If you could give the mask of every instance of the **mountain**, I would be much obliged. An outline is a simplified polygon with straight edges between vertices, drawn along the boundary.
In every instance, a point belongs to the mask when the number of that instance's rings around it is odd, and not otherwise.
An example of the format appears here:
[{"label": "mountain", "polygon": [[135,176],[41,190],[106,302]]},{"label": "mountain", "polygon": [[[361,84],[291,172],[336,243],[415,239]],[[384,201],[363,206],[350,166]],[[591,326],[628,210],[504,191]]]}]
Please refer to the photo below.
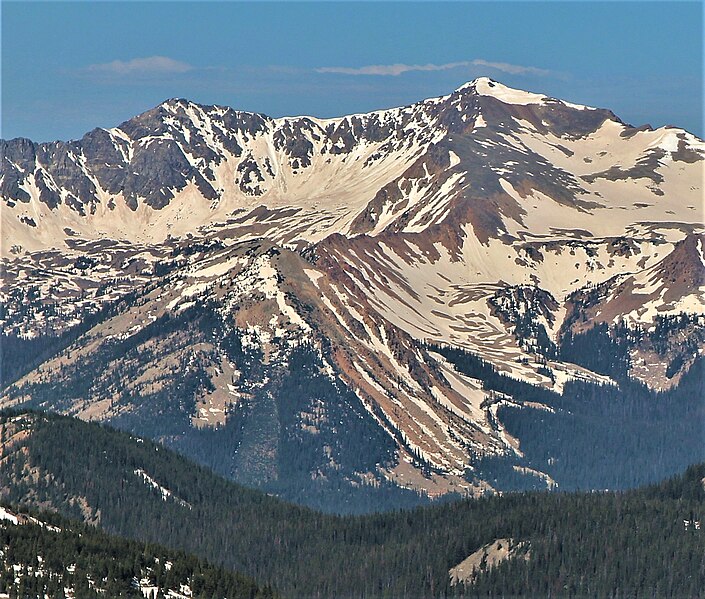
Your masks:
[{"label": "mountain", "polygon": [[[3,243],[3,405],[38,407],[106,422],[169,445],[232,478],[311,505],[337,510],[394,506],[452,492],[478,494],[501,488],[499,470],[522,473],[524,486],[568,484],[581,464],[565,480],[555,480],[553,464],[574,455],[557,439],[546,460],[526,451],[543,433],[512,434],[548,413],[557,413],[566,427],[573,415],[557,397],[584,404],[597,393],[629,399],[640,423],[693,433],[685,416],[700,413],[678,388],[704,352],[705,336],[702,182],[705,143],[680,128],[630,127],[611,112],[517,90],[482,77],[445,96],[403,107],[335,119],[275,118],[173,99],[112,129],[95,129],[78,141],[37,144],[21,139],[0,142]],[[635,483],[657,480],[705,457],[699,451],[687,458],[673,449],[655,456],[647,446],[640,454],[651,465]],[[623,454],[611,405],[603,405],[594,422],[608,452]],[[489,367],[463,372],[440,351],[450,348],[470,355]],[[655,392],[673,409],[654,420],[650,399]],[[611,466],[605,465],[587,478],[600,489]],[[499,392],[487,382],[490,370],[503,381]],[[614,468],[637,472],[627,455]]]},{"label": "mountain", "polygon": [[[0,526],[0,539],[20,539],[0,562],[61,570],[75,562],[105,577],[103,557],[109,549],[115,557],[106,570],[119,582],[135,576],[141,585],[164,579],[167,560],[173,564],[166,574],[172,582],[187,579],[195,588],[212,591],[208,596],[238,597],[234,594],[219,594],[217,583],[239,582],[248,596],[257,596],[252,582],[173,550],[184,550],[272,585],[282,597],[397,597],[404,599],[425,597],[580,596],[697,596],[704,583],[705,529],[695,527],[703,522],[705,467],[702,463],[659,485],[620,493],[526,493],[461,500],[423,508],[359,517],[324,515],[239,486],[150,441],[76,419],[36,413],[3,413],[0,417],[2,456],[0,463],[0,490],[5,500],[59,512],[62,516],[33,514],[54,528]],[[65,517],[82,520],[112,533],[139,539],[139,543],[108,537],[98,529],[66,522]],[[466,566],[477,559],[474,575]],[[71,540],[70,544],[56,545],[59,539]],[[153,546],[154,540],[173,549]]]}]

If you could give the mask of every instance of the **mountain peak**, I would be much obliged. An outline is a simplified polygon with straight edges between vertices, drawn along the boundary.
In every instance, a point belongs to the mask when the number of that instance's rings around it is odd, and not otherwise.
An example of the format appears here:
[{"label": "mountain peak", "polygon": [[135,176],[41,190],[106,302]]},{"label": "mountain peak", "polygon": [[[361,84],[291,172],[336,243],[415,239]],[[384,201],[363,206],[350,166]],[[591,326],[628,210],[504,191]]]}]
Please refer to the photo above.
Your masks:
[{"label": "mountain peak", "polygon": [[592,109],[586,106],[572,103],[544,95],[510,87],[488,77],[479,77],[457,88],[456,92],[463,92],[467,91],[479,95],[492,97],[506,104],[521,105],[546,105],[560,103],[568,107],[581,110]]},{"label": "mountain peak", "polygon": [[471,90],[475,91],[478,84],[497,84],[498,82],[488,77],[482,76],[484,77],[479,77],[472,80],[468,81],[460,86],[455,91],[459,92],[467,90]]},{"label": "mountain peak", "polygon": [[[494,482],[479,460],[501,458],[512,485],[526,472],[531,485],[552,485],[557,469],[543,471],[548,446],[529,459],[526,438],[513,438],[501,422],[506,404],[552,410],[563,394],[596,382],[605,405],[619,403],[612,381],[631,376],[661,391],[675,386],[705,349],[704,238],[692,236],[702,231],[702,173],[705,145],[680,130],[631,129],[606,110],[585,109],[482,77],[445,96],[365,114],[315,121],[306,117],[276,118],[173,98],[109,131],[96,130],[77,142],[48,144],[1,142],[0,181],[3,265],[0,306],[5,355],[0,405],[62,410],[163,438],[224,473],[296,498],[369,489],[386,497],[389,484],[434,495],[452,491],[483,494]],[[595,323],[606,329],[586,334]]]}]

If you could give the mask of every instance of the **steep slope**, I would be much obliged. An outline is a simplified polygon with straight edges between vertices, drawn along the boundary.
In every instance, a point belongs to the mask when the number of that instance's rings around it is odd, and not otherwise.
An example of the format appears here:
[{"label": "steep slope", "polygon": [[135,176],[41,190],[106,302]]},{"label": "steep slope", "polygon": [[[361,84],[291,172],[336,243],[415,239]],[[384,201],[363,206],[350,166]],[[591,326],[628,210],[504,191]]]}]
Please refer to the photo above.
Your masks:
[{"label": "steep slope", "polygon": [[[95,129],[79,141],[37,145],[22,139],[3,142],[3,197],[12,216],[5,221],[18,242],[28,249],[51,246],[66,236],[59,223],[89,238],[109,236],[134,241],[162,242],[168,235],[181,235],[213,222],[249,232],[250,237],[263,235],[289,241],[319,237],[332,228],[339,230],[383,185],[397,176],[432,143],[436,128],[430,106],[423,103],[407,108],[323,121],[309,118],[275,119],[216,106],[200,106],[184,100],[171,100],[111,130]],[[21,235],[22,228],[32,235]]]},{"label": "steep slope", "polygon": [[[163,441],[241,481],[295,497],[308,497],[307,487],[371,490],[389,483],[434,494],[456,491],[479,494],[490,488],[475,466],[485,458],[522,459],[521,443],[497,419],[497,398],[486,392],[487,380],[461,373],[427,343],[473,352],[504,375],[559,394],[574,379],[603,386],[624,373],[590,363],[588,329],[604,322],[610,342],[626,346],[626,372],[657,390],[677,385],[705,347],[705,289],[702,283],[702,183],[705,143],[679,128],[630,127],[610,112],[516,90],[482,77],[449,94],[405,107],[327,120],[299,116],[277,119],[173,99],[111,130],[95,129],[79,141],[37,145],[25,140],[2,141],[3,263],[4,405],[26,404],[106,421]],[[515,405],[527,405],[529,392],[504,397]]]},{"label": "steep slope", "polygon": [[[469,446],[477,453],[492,452],[504,444],[485,422],[480,383],[443,369],[407,335],[392,326],[375,325],[372,312],[368,324],[354,307],[345,305],[326,276],[295,253],[258,241],[226,248],[145,288],[138,296],[119,302],[101,321],[6,392],[6,405],[25,404],[105,420],[214,460],[207,463],[243,482],[263,483],[291,476],[296,463],[284,467],[280,460],[291,460],[304,449],[298,445],[317,445],[316,455],[300,459],[309,469],[301,471],[302,484],[313,484],[311,479],[343,476],[350,483],[378,486],[400,466],[404,485],[436,492],[448,491],[448,481],[430,475],[422,476],[417,470],[424,462],[443,469],[460,491],[483,483],[463,478]],[[228,441],[219,447],[209,447],[218,434]],[[468,401],[469,392],[477,396],[475,409]],[[258,465],[263,459],[268,454],[270,463]],[[360,456],[359,442],[367,447]]]},{"label": "steep slope", "polygon": [[[586,217],[581,226],[597,237],[622,233],[627,226],[664,220],[664,211],[673,210],[672,222],[699,223],[702,215],[693,186],[702,167],[703,143],[683,130],[664,128],[655,131],[628,127],[609,111],[584,107],[508,88],[482,77],[449,95],[401,108],[328,120],[300,117],[275,119],[216,106],[200,106],[181,99],[169,101],[111,130],[95,129],[79,141],[38,144],[20,138],[2,143],[2,192],[6,230],[4,252],[16,245],[28,250],[60,246],[70,230],[89,238],[107,237],[155,242],[216,222],[227,230],[287,241],[319,239],[331,232],[378,232],[386,228],[409,232],[445,222],[456,226],[471,223],[481,241],[500,232],[538,234],[573,229],[576,210]],[[472,204],[454,201],[459,196],[480,199]]]},{"label": "steep slope", "polygon": [[[694,596],[703,585],[703,533],[694,523],[702,523],[705,469],[700,465],[690,468],[685,475],[656,486],[624,493],[549,494],[533,493],[459,501],[410,511],[351,518],[325,516],[234,485],[152,443],[91,424],[62,417],[6,413],[2,417],[3,444],[0,465],[0,488],[7,499],[51,508],[71,516],[98,522],[102,528],[146,541],[153,540],[190,551],[272,582],[283,596],[394,597],[407,598],[461,596],[544,596],[564,593],[610,595]],[[512,556],[492,569],[489,563],[477,569],[475,580],[464,588],[453,582],[451,571],[468,557],[504,539],[512,539]],[[150,564],[150,556],[169,557],[169,551],[148,546],[147,559],[126,565],[126,573]],[[100,534],[90,531],[79,541],[87,550]],[[65,521],[53,518],[50,523],[63,527]],[[46,563],[58,556],[46,554]],[[192,558],[185,565],[198,566]],[[136,547],[126,542],[119,547]]]},{"label": "steep slope", "polygon": [[620,274],[588,289],[581,289],[570,296],[564,329],[573,334],[583,332],[598,324],[619,325],[634,332],[626,337],[630,348],[630,374],[654,388],[662,390],[670,388],[679,382],[684,373],[703,351],[705,315],[703,311],[703,296],[705,292],[705,259],[703,255],[704,234],[691,234],[676,244],[673,250],[653,266],[632,274]]}]

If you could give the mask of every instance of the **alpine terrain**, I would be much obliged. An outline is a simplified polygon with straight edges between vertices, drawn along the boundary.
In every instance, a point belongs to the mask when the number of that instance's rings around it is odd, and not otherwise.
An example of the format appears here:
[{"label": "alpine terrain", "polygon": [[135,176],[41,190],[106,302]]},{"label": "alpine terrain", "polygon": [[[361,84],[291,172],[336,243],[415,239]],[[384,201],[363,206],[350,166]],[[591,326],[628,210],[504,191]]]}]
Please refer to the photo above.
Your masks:
[{"label": "alpine terrain", "polygon": [[2,196],[2,407],[35,408],[100,421],[165,444],[235,480],[302,503],[336,511],[366,511],[454,493],[475,495],[512,488],[619,488],[659,480],[705,458],[702,442],[705,309],[704,142],[681,128],[627,125],[611,112],[518,90],[482,77],[446,95],[403,107],[330,119],[267,116],[172,99],[112,129],[94,129],[78,141],[38,143],[25,139],[0,140],[0,192]]}]

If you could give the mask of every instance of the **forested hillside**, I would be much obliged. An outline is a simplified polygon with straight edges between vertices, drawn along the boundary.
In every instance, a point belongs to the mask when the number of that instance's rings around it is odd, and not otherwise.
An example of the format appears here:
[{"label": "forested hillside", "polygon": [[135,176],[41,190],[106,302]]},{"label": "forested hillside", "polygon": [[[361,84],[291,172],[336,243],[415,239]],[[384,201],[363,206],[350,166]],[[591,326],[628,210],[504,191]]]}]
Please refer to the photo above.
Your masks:
[{"label": "forested hillside", "polygon": [[[372,516],[336,517],[293,506],[225,480],[148,441],[69,418],[30,413],[5,415],[2,421],[3,453],[0,480],[4,497],[12,502],[42,505],[96,524],[111,532],[188,551],[268,583],[285,597],[319,597],[546,596],[696,596],[705,585],[705,534],[694,526],[705,518],[705,465],[694,466],[683,476],[652,487],[620,493],[557,493],[537,492],[488,497]],[[492,569],[479,567],[471,584],[451,584],[450,570],[474,552],[499,539],[508,539],[524,548]]]},{"label": "forested hillside", "polygon": [[184,599],[263,599],[274,596],[269,588],[260,588],[249,578],[209,564],[195,557],[156,545],[112,536],[97,528],[64,518],[54,513],[0,508],[0,596],[15,599],[38,597],[85,599],[111,598]]},{"label": "forested hillside", "polygon": [[[435,345],[427,346],[444,356],[462,373],[482,379],[490,401],[498,403],[497,416],[509,434],[520,441],[521,454],[483,459],[478,466],[481,475],[500,491],[547,488],[546,476],[533,476],[532,472],[546,474],[551,482],[563,490],[626,489],[663,480],[679,470],[680,466],[705,460],[704,430],[705,416],[705,360],[700,355],[674,388],[659,392],[627,377],[625,352],[620,343],[607,334],[605,329],[570,339],[561,349],[568,357],[594,367],[599,355],[605,373],[614,377],[620,384],[601,384],[577,380],[567,381],[561,394],[520,381],[503,374],[479,357],[461,349]],[[506,400],[513,397],[522,401]]]}]

